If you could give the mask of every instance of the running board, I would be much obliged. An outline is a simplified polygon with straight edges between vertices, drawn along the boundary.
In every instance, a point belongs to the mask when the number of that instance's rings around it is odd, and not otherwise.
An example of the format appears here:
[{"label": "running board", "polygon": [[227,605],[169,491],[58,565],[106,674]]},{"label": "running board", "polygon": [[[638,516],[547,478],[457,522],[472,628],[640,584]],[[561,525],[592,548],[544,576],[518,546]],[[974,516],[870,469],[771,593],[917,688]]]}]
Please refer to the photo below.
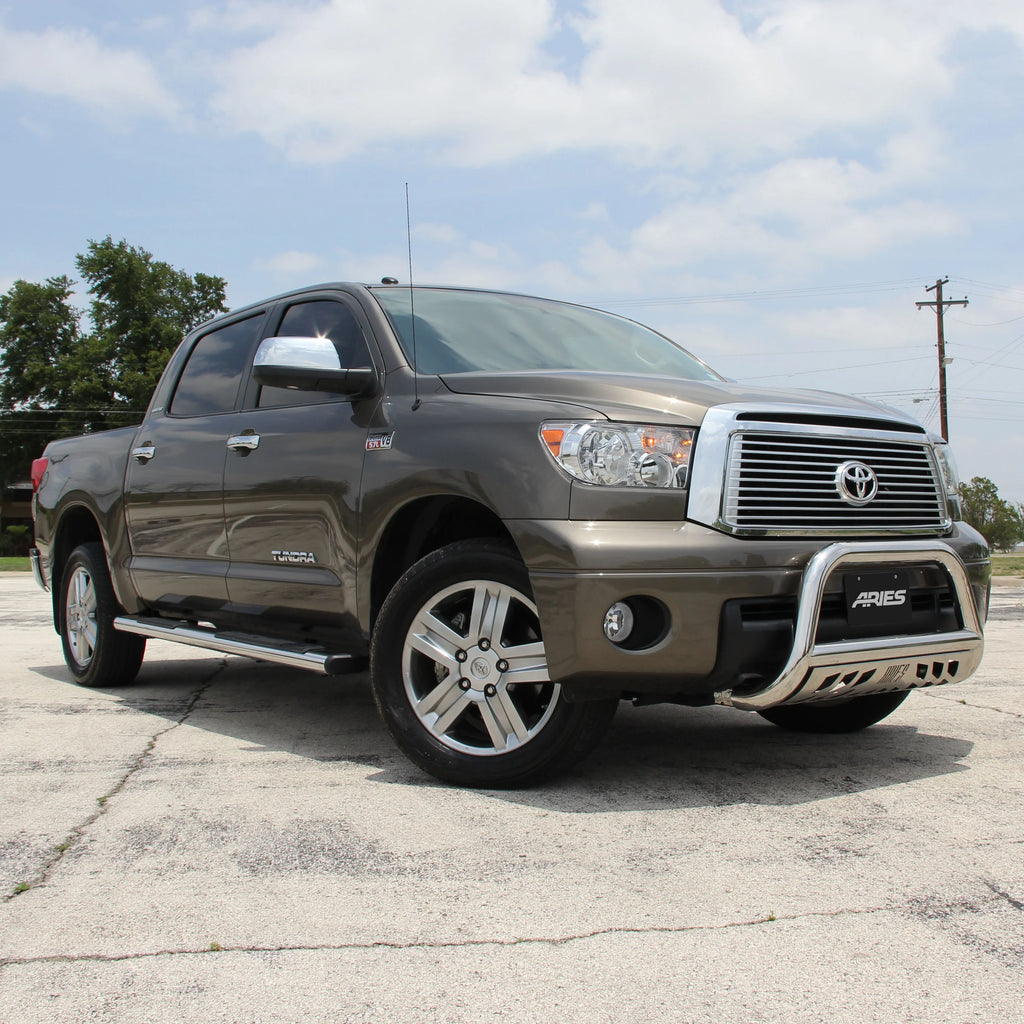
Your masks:
[{"label": "running board", "polygon": [[241,632],[221,631],[191,623],[175,623],[164,619],[121,616],[114,619],[114,627],[122,632],[213,650],[221,653],[241,656],[288,666],[313,670],[331,676],[341,675],[361,671],[366,667],[365,659],[343,653],[327,651],[323,646],[310,643],[292,642]]}]

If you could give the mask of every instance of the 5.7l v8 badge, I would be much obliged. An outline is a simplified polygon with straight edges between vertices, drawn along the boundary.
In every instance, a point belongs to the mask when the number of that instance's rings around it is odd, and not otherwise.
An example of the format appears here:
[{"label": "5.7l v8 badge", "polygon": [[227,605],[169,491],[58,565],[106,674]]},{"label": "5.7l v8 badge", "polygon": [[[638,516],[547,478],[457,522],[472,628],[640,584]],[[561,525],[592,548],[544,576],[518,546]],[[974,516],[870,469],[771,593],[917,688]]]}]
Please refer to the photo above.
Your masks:
[{"label": "5.7l v8 badge", "polygon": [[395,431],[385,433],[379,433],[368,435],[365,444],[366,451],[381,450],[391,449]]}]

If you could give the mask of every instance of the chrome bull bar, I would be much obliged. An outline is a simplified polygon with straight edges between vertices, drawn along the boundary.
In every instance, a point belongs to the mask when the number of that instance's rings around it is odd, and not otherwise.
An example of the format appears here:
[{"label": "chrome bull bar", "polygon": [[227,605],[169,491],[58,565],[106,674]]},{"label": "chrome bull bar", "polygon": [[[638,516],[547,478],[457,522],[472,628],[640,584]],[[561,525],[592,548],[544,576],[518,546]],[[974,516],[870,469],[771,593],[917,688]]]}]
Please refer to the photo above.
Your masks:
[{"label": "chrome bull bar", "polygon": [[[869,543],[835,543],[815,553],[806,566],[800,588],[792,651],[780,674],[760,691],[737,693],[733,688],[715,692],[716,703],[756,712],[774,706],[843,699],[873,693],[897,691],[964,680],[974,673],[980,664],[984,645],[982,625],[964,564],[952,550],[933,541],[901,541]],[[962,628],[951,632],[893,636],[815,644],[821,605],[828,580],[839,568],[850,566],[917,564],[936,563],[947,572],[955,594]]]}]

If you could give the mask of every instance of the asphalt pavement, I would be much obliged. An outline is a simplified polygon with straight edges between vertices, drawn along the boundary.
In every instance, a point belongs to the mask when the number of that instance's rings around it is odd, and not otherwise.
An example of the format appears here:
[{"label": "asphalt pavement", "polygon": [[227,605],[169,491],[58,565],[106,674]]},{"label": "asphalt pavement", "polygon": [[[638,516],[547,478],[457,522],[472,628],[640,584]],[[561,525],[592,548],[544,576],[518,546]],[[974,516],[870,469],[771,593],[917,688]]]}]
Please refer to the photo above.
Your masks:
[{"label": "asphalt pavement", "polygon": [[366,675],[333,679],[152,641],[139,681],[123,689],[85,690],[72,683],[49,620],[49,599],[26,574],[2,574],[0,586],[0,1023],[318,1022],[457,1024],[482,1022],[760,1024],[935,1022],[993,1024],[1021,1021],[1024,952],[1024,588],[1019,581],[995,588],[984,665],[970,682],[916,693],[886,722],[853,737],[787,735],[756,716],[722,708],[622,707],[603,746],[569,776],[539,789],[509,793],[450,789],[422,775],[394,749],[376,715]]}]

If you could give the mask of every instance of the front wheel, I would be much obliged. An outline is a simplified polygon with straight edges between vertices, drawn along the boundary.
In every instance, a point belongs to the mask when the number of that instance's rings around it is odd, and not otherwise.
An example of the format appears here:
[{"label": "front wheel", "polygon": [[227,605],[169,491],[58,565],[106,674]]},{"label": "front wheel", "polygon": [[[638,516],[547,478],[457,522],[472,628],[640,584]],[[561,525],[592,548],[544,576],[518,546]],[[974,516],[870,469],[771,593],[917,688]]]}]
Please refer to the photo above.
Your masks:
[{"label": "front wheel", "polygon": [[87,543],[75,548],[65,565],[60,582],[60,629],[65,660],[77,683],[84,686],[114,686],[130,683],[137,675],[143,659],[146,643],[145,638],[118,632],[112,624],[120,610],[111,583],[103,546],[98,543]]},{"label": "front wheel", "polygon": [[836,734],[855,732],[871,726],[885,718],[897,709],[909,695],[909,690],[899,692],[873,694],[834,704],[807,704],[775,707],[759,711],[760,715],[774,724],[787,730],[807,733]]},{"label": "front wheel", "polygon": [[396,585],[381,609],[371,644],[371,675],[376,704],[387,727],[405,754],[428,773],[457,785],[493,788],[522,788],[550,778],[584,757],[602,737],[616,710],[618,698],[573,703],[566,701],[560,685],[549,678],[544,645],[525,567],[504,547],[491,541],[458,542],[428,555],[409,570]]}]

